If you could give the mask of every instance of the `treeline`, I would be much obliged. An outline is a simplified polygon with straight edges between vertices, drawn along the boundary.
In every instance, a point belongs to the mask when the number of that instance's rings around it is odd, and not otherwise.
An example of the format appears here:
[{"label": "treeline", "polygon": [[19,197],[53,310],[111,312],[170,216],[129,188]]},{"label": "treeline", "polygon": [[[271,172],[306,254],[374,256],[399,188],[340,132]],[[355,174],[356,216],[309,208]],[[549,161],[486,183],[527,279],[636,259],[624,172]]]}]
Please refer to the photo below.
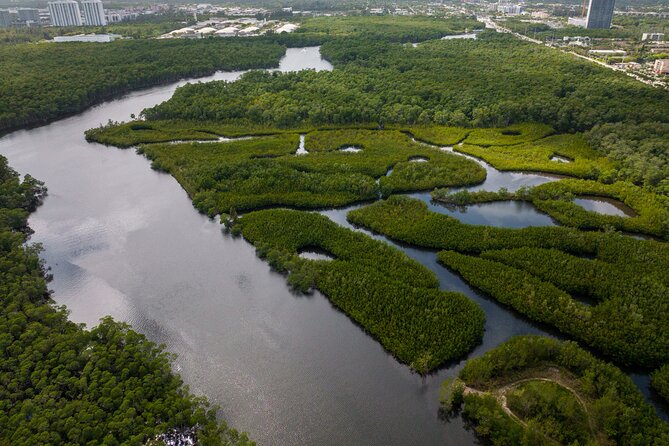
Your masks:
[{"label": "treeline", "polygon": [[347,16],[345,17],[319,17],[306,20],[293,36],[301,34],[322,34],[343,39],[355,37],[361,40],[370,40],[405,43],[437,39],[448,35],[452,35],[484,28],[484,24],[476,20],[474,16],[467,16],[443,18],[424,16],[405,17],[401,16]]},{"label": "treeline", "polygon": [[[449,360],[460,357],[472,349],[482,338],[485,315],[478,306],[462,294],[439,291],[437,278],[427,269],[395,248],[360,233],[343,228],[319,214],[287,210],[267,210],[249,213],[237,220],[231,215],[234,233],[239,233],[256,246],[259,256],[266,259],[275,270],[288,274],[288,281],[295,289],[305,292],[315,288],[323,292],[331,302],[364,328],[397,358],[419,372],[424,373]],[[314,249],[328,252],[333,260],[310,260],[299,257],[301,251]]]},{"label": "treeline", "polygon": [[[621,364],[657,367],[669,361],[669,325],[664,313],[669,307],[668,293],[669,245],[659,242],[639,240],[613,233],[580,231],[562,227],[533,227],[513,229],[466,225],[450,217],[428,211],[427,206],[421,201],[397,196],[348,213],[349,221],[400,241],[424,247],[440,249],[439,260],[447,267],[459,273],[471,285],[534,320],[549,324],[605,354]],[[595,298],[595,302],[582,303],[584,297]],[[520,259],[529,252],[531,261]]]},{"label": "treeline", "polygon": [[651,384],[653,389],[669,403],[669,364],[666,364],[657,370],[652,373],[651,378]]},{"label": "treeline", "polygon": [[[643,401],[643,397],[630,378],[614,366],[598,359],[572,342],[563,342],[540,336],[519,336],[487,352],[482,357],[469,360],[458,376],[465,385],[476,390],[465,393],[463,385],[456,389],[456,402],[464,401],[463,415],[474,427],[476,433],[499,446],[549,444],[561,440],[558,444],[567,444],[567,439],[585,441],[571,444],[622,445],[647,445],[660,446],[669,442],[669,428],[656,414],[653,408]],[[527,424],[521,424],[505,412],[493,395],[524,379],[535,386],[540,385],[542,389],[538,394],[525,386],[526,393],[511,390],[508,395],[508,405],[515,414],[522,417],[528,408],[532,407]],[[551,398],[545,391],[547,382],[541,379],[553,381],[553,394],[559,389],[563,390],[562,397]],[[576,412],[584,416],[579,419],[571,419]],[[566,392],[565,383],[576,395]],[[572,400],[577,394],[579,402]]]},{"label": "treeline", "polygon": [[485,31],[476,39],[431,40],[416,46],[387,41],[383,36],[334,38],[323,44],[322,53],[337,67],[333,72],[269,73],[251,73],[234,83],[216,82],[203,85],[192,85],[179,89],[171,100],[145,111],[149,119],[195,119],[220,121],[243,119],[256,123],[289,127],[306,123],[315,124],[369,122],[398,123],[429,123],[476,127],[501,126],[521,122],[539,122],[553,125],[559,132],[588,130],[597,124],[613,122],[639,123],[651,121],[668,122],[669,92],[649,87],[626,76],[551,49],[520,41],[514,37]]},{"label": "treeline", "polygon": [[[544,172],[610,182],[615,181],[620,175],[616,169],[616,165],[601,154],[592,149],[582,134],[557,134],[536,141],[514,145],[487,146],[471,145],[468,137],[464,145],[453,148],[458,151],[484,160],[497,169],[504,171],[525,171]],[[556,155],[569,161],[561,162],[554,160]]]},{"label": "treeline", "polygon": [[91,331],[67,320],[67,310],[54,306],[48,292],[44,266],[39,259],[37,246],[27,244],[27,218],[40,202],[46,191],[41,183],[28,176],[21,181],[19,175],[8,166],[5,158],[0,158],[0,443],[13,445],[60,444],[142,445],[174,430],[184,432],[194,427],[193,438],[201,445],[252,445],[246,436],[217,423],[215,410],[209,408],[205,400],[192,396],[170,367],[171,356],[126,325],[105,318]]},{"label": "treeline", "polygon": [[205,39],[199,40],[170,39],[166,40],[141,40],[119,41],[106,44],[84,43],[0,45],[0,132],[14,128],[43,123],[68,114],[78,112],[93,104],[129,91],[179,79],[186,76],[200,76],[213,73],[217,70],[235,70],[276,67],[286,48],[275,43],[241,39]]}]

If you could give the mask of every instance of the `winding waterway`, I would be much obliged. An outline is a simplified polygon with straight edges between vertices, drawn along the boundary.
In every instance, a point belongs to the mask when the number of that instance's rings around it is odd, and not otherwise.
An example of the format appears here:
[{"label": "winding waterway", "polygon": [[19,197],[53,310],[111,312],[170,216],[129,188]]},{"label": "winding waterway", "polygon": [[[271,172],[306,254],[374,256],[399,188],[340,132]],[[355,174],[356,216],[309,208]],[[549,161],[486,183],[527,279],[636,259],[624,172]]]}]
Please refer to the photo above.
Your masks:
[{"label": "winding waterway", "polygon": [[[150,170],[148,160],[131,150],[121,150],[85,142],[83,132],[109,120],[128,120],[130,115],[168,99],[180,83],[139,91],[46,126],[15,132],[0,139],[0,151],[21,174],[28,173],[46,182],[50,195],[30,219],[34,242],[43,243],[45,260],[52,269],[55,302],[68,306],[72,320],[92,325],[107,314],[126,322],[179,356],[174,366],[193,391],[222,406],[222,416],[235,428],[249,431],[259,445],[474,445],[475,439],[459,418],[447,423],[438,418],[438,387],[444,378],[455,375],[464,362],[453,364],[427,377],[418,376],[392,358],[385,350],[318,293],[300,297],[290,292],[283,277],[270,271],[268,265],[256,257],[252,245],[221,233],[220,224],[197,213],[186,194],[171,176]],[[471,355],[478,355],[516,334],[548,332],[470,289],[462,280],[437,264],[433,251],[397,246],[438,274],[442,288],[463,292],[480,304],[488,316],[483,342]],[[527,225],[528,218],[537,224],[553,224],[531,208],[480,209],[452,214],[465,221],[516,227]],[[332,68],[315,48],[289,49],[280,66],[280,71]],[[548,176],[500,173],[488,167],[489,178],[481,187],[493,189],[550,181]],[[242,72],[216,74],[199,80],[236,80]],[[323,212],[346,227],[345,209]],[[647,393],[647,378],[641,374],[636,379]],[[413,195],[429,202],[428,194]],[[430,204],[433,209],[448,212],[445,208]]]}]

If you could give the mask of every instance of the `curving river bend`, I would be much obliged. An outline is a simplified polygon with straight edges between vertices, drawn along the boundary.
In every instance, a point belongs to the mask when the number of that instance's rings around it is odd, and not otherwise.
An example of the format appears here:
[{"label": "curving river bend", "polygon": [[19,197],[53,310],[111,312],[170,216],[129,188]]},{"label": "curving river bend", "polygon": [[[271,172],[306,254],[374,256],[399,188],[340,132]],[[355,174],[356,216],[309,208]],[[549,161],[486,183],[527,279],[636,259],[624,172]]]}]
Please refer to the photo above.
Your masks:
[{"label": "curving river bend", "polygon": [[[72,320],[92,325],[108,313],[179,355],[174,366],[196,394],[203,394],[222,407],[222,415],[232,426],[249,432],[259,445],[464,445],[477,443],[459,418],[447,423],[438,419],[438,389],[442,380],[457,373],[462,362],[424,378],[410,372],[319,294],[298,297],[290,292],[283,277],[270,271],[268,265],[257,258],[251,244],[223,235],[219,224],[196,212],[185,192],[171,176],[150,170],[148,160],[131,150],[119,150],[85,142],[84,131],[110,120],[129,120],[130,115],[168,99],[182,82],[136,92],[43,127],[19,131],[0,138],[0,151],[17,171],[45,181],[50,193],[42,206],[30,218],[34,241],[44,244],[43,257],[52,270],[55,302],[68,306]],[[399,247],[437,273],[443,288],[463,292],[479,303],[488,315],[483,343],[471,354],[477,356],[514,335],[529,333],[552,334],[474,292],[456,276],[437,265],[435,252]],[[436,211],[447,212],[467,222],[516,227],[531,224],[553,224],[549,219],[523,203],[474,206],[464,213],[430,205]],[[278,70],[333,69],[321,57],[318,48],[288,49]],[[488,167],[488,180],[481,187],[492,190],[551,181],[548,176],[502,173]],[[198,80],[236,80],[243,72],[228,72]],[[322,212],[343,225],[347,209]],[[633,376],[647,395],[647,376]],[[429,203],[429,194],[413,194]]]}]

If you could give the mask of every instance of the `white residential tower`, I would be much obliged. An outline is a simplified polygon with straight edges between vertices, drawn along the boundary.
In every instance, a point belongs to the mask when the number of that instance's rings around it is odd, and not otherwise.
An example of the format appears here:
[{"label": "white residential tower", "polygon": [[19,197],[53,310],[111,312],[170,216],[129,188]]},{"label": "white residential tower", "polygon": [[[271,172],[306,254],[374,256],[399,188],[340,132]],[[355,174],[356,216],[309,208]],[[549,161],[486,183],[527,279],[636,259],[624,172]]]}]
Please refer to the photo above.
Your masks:
[{"label": "white residential tower", "polygon": [[79,5],[75,0],[60,0],[58,1],[48,3],[48,8],[51,18],[52,25],[57,26],[83,26]]},{"label": "white residential tower", "polygon": [[103,26],[107,24],[102,1],[98,0],[83,0],[81,4],[83,15],[84,24],[90,26]]}]

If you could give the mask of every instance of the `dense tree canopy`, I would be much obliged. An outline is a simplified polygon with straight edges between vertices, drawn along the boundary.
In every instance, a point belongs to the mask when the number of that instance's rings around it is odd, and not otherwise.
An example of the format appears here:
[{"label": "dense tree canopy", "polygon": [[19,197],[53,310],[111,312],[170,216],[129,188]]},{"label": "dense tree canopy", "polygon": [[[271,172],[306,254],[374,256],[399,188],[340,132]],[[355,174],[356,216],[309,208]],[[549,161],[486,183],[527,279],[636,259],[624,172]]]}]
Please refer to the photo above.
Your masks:
[{"label": "dense tree canopy", "polygon": [[[668,193],[666,166],[669,158],[665,128],[669,119],[669,92],[650,87],[626,76],[556,50],[485,31],[476,39],[428,40],[415,46],[406,43],[412,40],[401,25],[396,32],[377,29],[373,18],[358,18],[354,23],[332,24],[330,32],[323,22],[306,22],[304,32],[293,37],[317,36],[323,41],[322,52],[336,67],[332,72],[267,73],[251,72],[235,83],[217,82],[181,87],[171,100],[145,111],[146,118],[199,120],[285,127],[360,123],[431,124],[484,127],[530,122],[546,123],[561,133],[594,129],[588,135],[592,148],[579,137],[558,136],[544,141],[544,150],[571,155],[578,151],[577,162],[582,171],[579,176],[591,178],[612,177],[613,165],[609,162],[580,162],[604,153],[623,167],[616,176]],[[501,146],[492,155],[503,169],[545,169],[558,172],[575,168],[548,163],[534,147],[524,153]],[[482,152],[475,141],[461,149],[482,157]]]},{"label": "dense tree canopy", "polygon": [[[89,139],[125,146],[141,142],[140,151],[152,160],[152,167],[172,173],[188,192],[199,210],[212,216],[231,209],[249,210],[272,205],[288,205],[301,208],[318,208],[340,206],[402,191],[423,190],[438,187],[478,184],[485,179],[485,170],[472,161],[414,141],[407,135],[397,130],[343,129],[306,131],[302,136],[286,131],[277,134],[248,136],[219,142],[213,131],[228,132],[226,128],[190,122],[188,131],[176,122],[172,129],[164,123],[144,122],[93,129],[86,133]],[[171,138],[204,138],[198,142],[175,141],[171,143],[151,144],[149,139],[160,141]],[[309,155],[296,153],[301,144]],[[236,128],[236,132],[244,136],[244,128]],[[270,128],[259,132],[273,132]],[[247,132],[254,134],[252,126]]]},{"label": "dense tree canopy", "polygon": [[485,31],[476,39],[431,40],[415,46],[387,41],[382,38],[359,37],[333,38],[322,45],[322,52],[337,68],[332,72],[268,73],[252,72],[236,83],[217,82],[183,87],[167,102],[146,111],[147,117],[216,120],[243,119],[258,123],[291,126],[305,122],[316,124],[366,122],[464,124],[488,126],[530,121],[547,123],[562,131],[586,130],[597,124],[611,122],[668,121],[669,92],[647,86],[628,77],[552,49],[517,40],[513,37]]},{"label": "dense tree canopy", "polygon": [[0,116],[0,132],[13,128],[47,122],[58,117],[80,111],[95,103],[132,90],[179,79],[185,76],[199,76],[212,73],[217,70],[231,70],[275,67],[286,49],[279,44],[254,40],[232,40],[222,39],[178,40],[142,40],[118,41],[102,45],[95,43],[77,43],[0,45]]}]

